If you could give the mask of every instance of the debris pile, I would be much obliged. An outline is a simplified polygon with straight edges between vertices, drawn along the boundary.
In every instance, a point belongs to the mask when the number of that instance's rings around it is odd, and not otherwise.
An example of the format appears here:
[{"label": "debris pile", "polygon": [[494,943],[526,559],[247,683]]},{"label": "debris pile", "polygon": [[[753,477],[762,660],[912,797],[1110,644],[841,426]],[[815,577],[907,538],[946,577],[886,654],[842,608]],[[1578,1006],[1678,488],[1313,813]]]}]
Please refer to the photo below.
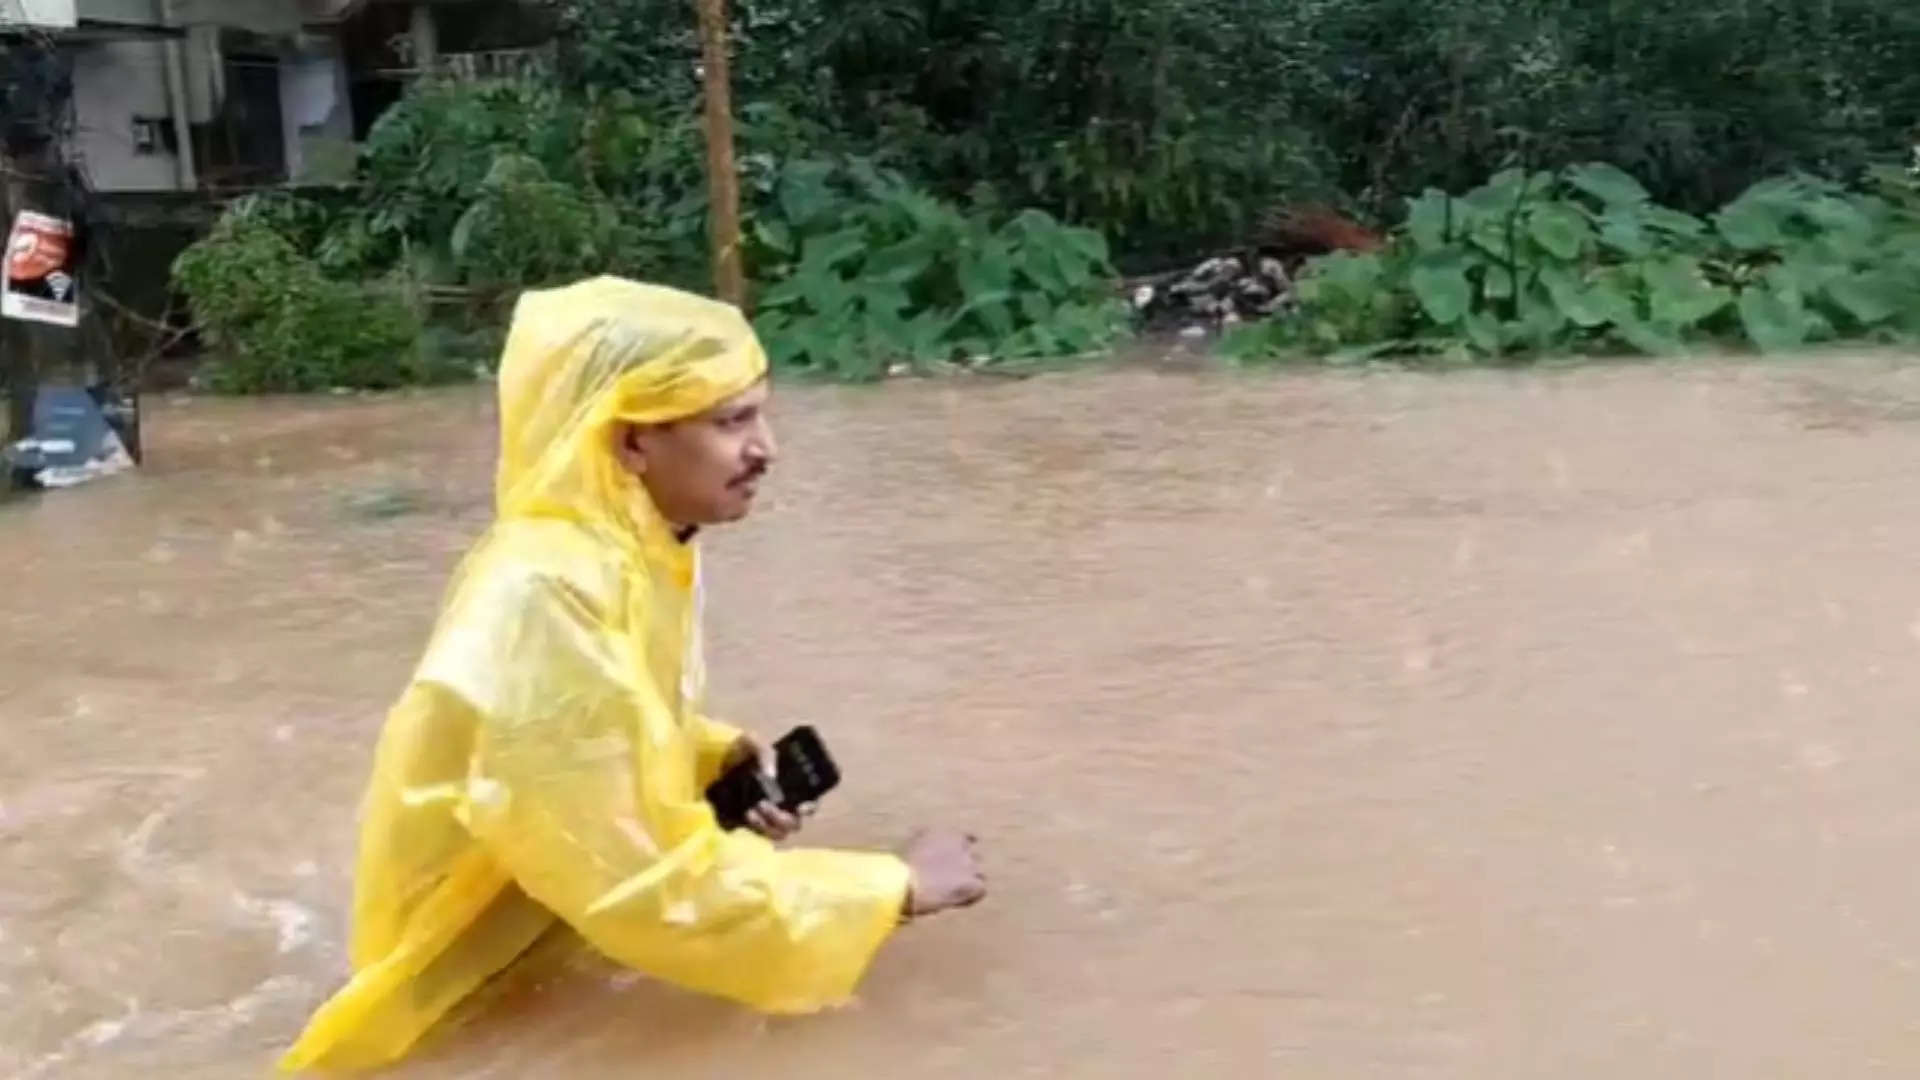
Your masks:
[{"label": "debris pile", "polygon": [[1192,267],[1127,282],[1127,293],[1137,320],[1149,331],[1176,330],[1184,336],[1202,337],[1241,323],[1286,315],[1295,306],[1294,279],[1308,258],[1338,251],[1368,252],[1385,246],[1382,236],[1325,207],[1284,207],[1264,216],[1253,244],[1238,253],[1214,255]]},{"label": "debris pile", "polygon": [[1187,271],[1133,284],[1131,300],[1134,311],[1151,328],[1179,330],[1183,335],[1196,337],[1240,323],[1270,317],[1290,306],[1293,299],[1292,277],[1278,258],[1261,255],[1212,257]]}]

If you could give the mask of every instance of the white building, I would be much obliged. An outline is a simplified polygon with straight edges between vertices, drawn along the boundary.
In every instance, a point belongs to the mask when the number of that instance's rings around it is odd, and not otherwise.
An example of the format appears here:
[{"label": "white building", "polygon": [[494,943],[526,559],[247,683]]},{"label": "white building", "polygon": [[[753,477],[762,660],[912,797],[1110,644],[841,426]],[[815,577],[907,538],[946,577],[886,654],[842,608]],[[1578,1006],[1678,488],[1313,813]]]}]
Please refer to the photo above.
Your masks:
[{"label": "white building", "polygon": [[475,39],[474,27],[516,9],[511,0],[0,0],[0,39],[44,32],[71,62],[72,136],[65,151],[99,193],[225,191],[283,184],[330,184],[351,179],[356,143],[377,114],[398,97],[406,80],[428,70],[474,70],[472,55],[442,53],[442,23]]}]

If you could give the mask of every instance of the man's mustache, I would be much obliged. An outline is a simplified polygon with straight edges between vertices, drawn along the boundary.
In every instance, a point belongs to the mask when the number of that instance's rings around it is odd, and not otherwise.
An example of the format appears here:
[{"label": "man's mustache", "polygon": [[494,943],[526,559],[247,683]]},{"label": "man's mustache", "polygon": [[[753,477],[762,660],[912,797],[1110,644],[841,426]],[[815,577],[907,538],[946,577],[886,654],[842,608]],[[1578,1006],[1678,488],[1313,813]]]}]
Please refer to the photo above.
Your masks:
[{"label": "man's mustache", "polygon": [[765,476],[769,469],[769,464],[762,462],[754,464],[737,476],[729,483],[729,487],[740,487],[754,482]]}]

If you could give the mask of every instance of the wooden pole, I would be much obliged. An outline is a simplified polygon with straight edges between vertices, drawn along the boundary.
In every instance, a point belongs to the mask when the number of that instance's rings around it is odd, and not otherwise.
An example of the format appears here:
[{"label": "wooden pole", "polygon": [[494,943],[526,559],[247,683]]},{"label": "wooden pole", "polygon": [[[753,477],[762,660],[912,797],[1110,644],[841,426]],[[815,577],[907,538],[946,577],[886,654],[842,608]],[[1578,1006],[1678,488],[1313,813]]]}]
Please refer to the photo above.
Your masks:
[{"label": "wooden pole", "polygon": [[740,199],[734,152],[734,135],[731,101],[727,0],[697,0],[703,59],[705,123],[710,204],[710,238],[716,295],[725,302],[745,308],[746,294],[741,252]]}]

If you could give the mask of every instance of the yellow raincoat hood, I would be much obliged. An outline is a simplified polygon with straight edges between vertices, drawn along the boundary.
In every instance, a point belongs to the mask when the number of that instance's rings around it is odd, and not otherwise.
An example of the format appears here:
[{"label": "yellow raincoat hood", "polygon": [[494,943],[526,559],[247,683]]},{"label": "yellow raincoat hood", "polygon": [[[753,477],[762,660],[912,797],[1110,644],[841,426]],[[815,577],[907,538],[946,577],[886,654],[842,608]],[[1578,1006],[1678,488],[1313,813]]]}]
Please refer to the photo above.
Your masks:
[{"label": "yellow raincoat hood", "polygon": [[363,810],[351,949],[353,980],[317,1012],[281,1067],[367,1068],[395,1061],[452,1008],[562,921],[609,957],[663,980],[772,1012],[805,1013],[845,1001],[897,921],[909,883],[907,867],[892,855],[778,849],[750,832],[721,832],[702,796],[739,732],[703,716],[698,551],[678,540],[613,454],[613,425],[681,420],[709,410],[766,377],[766,356],[736,309],[672,290],[608,278],[524,295],[516,309],[499,376],[501,440],[495,523],[458,570],[421,664],[384,726]]}]

